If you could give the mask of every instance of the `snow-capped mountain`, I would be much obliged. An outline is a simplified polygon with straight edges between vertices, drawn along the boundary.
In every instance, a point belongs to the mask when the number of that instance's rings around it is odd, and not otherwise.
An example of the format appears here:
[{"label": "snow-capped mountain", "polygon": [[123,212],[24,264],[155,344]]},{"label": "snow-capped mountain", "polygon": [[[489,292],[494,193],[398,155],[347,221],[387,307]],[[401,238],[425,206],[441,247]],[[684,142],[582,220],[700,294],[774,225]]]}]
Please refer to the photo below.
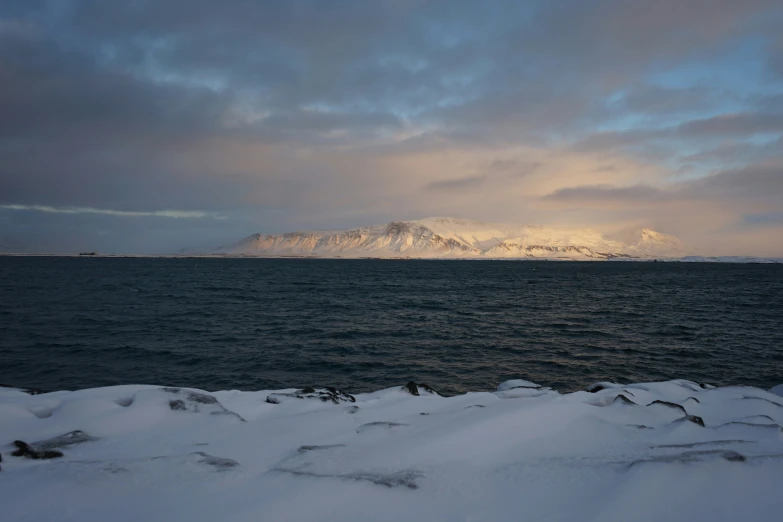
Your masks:
[{"label": "snow-capped mountain", "polygon": [[496,224],[453,218],[428,218],[414,221],[397,221],[387,224],[340,231],[315,231],[278,234],[254,234],[234,244],[219,248],[213,253],[254,256],[293,256],[358,258],[363,257],[397,258],[401,257],[420,258],[490,258],[595,259],[677,257],[685,254],[678,238],[648,229],[640,230],[635,242],[627,243],[613,239],[598,231],[587,229],[567,229],[526,225]]}]

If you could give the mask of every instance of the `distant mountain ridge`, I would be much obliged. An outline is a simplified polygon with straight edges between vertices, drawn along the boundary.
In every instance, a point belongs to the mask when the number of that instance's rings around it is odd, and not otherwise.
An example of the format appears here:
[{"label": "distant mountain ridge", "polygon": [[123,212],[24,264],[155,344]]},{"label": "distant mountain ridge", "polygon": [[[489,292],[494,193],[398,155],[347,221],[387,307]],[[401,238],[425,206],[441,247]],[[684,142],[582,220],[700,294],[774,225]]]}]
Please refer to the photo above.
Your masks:
[{"label": "distant mountain ridge", "polygon": [[278,234],[254,234],[236,243],[219,248],[212,253],[219,254],[267,257],[290,257],[360,258],[365,257],[393,258],[575,259],[640,259],[680,257],[689,254],[676,237],[645,228],[637,234],[636,241],[628,243],[613,239],[603,233],[590,229],[570,229],[529,225],[499,224],[445,217],[407,221],[396,221],[386,224],[339,231],[307,231]]}]

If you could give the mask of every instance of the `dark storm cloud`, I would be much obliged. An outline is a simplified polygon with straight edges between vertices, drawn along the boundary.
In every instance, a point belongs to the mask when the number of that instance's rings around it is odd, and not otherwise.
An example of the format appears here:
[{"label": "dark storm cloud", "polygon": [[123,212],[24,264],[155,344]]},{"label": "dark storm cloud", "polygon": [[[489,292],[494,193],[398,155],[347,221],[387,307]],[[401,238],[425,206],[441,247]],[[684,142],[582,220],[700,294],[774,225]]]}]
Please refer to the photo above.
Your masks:
[{"label": "dark storm cloud", "polygon": [[[619,155],[661,164],[681,157],[702,167],[710,150],[716,171],[726,171],[725,140],[744,148],[748,164],[756,150],[770,158],[775,136],[783,133],[783,111],[774,82],[783,79],[779,30],[783,17],[780,0],[596,0],[500,1],[484,4],[468,0],[291,1],[131,0],[122,3],[99,0],[6,0],[0,8],[0,205],[93,208],[127,213],[111,222],[146,218],[133,212],[181,211],[230,216],[222,225],[227,239],[236,237],[236,228],[262,216],[259,228],[285,227],[305,219],[342,221],[347,204],[358,225],[418,197],[417,207],[449,208],[449,199],[480,185],[487,196],[462,211],[480,218],[510,191],[498,179],[524,187],[544,177],[547,151],[599,157],[583,170],[604,177],[623,174]],[[664,197],[643,180],[625,181],[625,188],[573,180],[566,168],[550,200]],[[719,175],[704,193],[745,192]],[[4,213],[3,229],[22,227],[20,213]],[[452,155],[486,151],[481,160],[447,160]],[[98,232],[86,222],[101,217],[84,215],[77,225],[89,235]],[[198,233],[181,219],[164,225]],[[758,78],[748,78],[747,62],[761,70]],[[376,208],[379,200],[390,207],[382,212]],[[457,172],[453,164],[472,165]]]},{"label": "dark storm cloud", "polygon": [[708,198],[713,197],[728,200],[734,199],[747,198],[761,202],[766,201],[780,203],[783,199],[783,162],[774,162],[767,164],[755,164],[742,168],[725,171],[715,175],[688,183],[685,189],[688,193],[699,197]]},{"label": "dark storm cloud", "polygon": [[745,168],[728,170],[700,179],[680,182],[665,190],[647,185],[617,186],[605,184],[568,187],[557,190],[545,196],[544,200],[559,201],[568,201],[596,203],[614,201],[631,205],[642,202],[651,203],[666,201],[709,200],[725,201],[746,199],[759,202],[780,202],[783,198],[783,163],[754,164]]}]

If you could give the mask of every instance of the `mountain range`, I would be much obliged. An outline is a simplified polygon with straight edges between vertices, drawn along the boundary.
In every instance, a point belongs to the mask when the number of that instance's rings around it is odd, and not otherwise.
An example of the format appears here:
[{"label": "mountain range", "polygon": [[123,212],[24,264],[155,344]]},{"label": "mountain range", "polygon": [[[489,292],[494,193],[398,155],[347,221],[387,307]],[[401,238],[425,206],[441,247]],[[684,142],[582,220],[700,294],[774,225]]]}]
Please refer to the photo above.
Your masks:
[{"label": "mountain range", "polygon": [[254,234],[236,243],[222,247],[210,253],[218,254],[266,257],[381,258],[403,258],[570,259],[636,259],[673,258],[691,254],[676,237],[645,228],[637,232],[631,241],[622,241],[597,230],[547,227],[532,225],[498,224],[446,217],[406,221],[395,221],[387,224],[335,231],[307,231],[276,234]]}]

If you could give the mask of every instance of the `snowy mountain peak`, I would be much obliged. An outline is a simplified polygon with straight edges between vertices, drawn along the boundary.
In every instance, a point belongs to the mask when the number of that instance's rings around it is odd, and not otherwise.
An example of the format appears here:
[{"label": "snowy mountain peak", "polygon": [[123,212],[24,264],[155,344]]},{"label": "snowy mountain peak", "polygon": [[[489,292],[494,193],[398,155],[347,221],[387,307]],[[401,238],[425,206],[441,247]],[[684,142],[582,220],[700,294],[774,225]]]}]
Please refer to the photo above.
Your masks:
[{"label": "snowy mountain peak", "polygon": [[368,257],[391,258],[407,257],[416,258],[495,258],[594,259],[670,257],[682,254],[678,238],[645,228],[640,232],[636,243],[626,243],[609,238],[606,234],[590,229],[570,229],[527,225],[490,223],[450,217],[433,217],[410,221],[394,221],[386,224],[339,231],[305,231],[280,234],[254,234],[234,244],[219,249],[213,253],[254,256],[339,257],[355,258]]},{"label": "snowy mountain peak", "polygon": [[679,239],[673,236],[661,233],[651,229],[647,228],[643,228],[640,233],[640,241],[647,243],[657,243],[678,244],[680,243]]},{"label": "snowy mountain peak", "polygon": [[661,233],[648,228],[643,228],[640,233],[636,248],[640,253],[651,253],[648,255],[653,255],[672,257],[680,256],[684,255],[684,250],[679,239],[674,236]]}]

